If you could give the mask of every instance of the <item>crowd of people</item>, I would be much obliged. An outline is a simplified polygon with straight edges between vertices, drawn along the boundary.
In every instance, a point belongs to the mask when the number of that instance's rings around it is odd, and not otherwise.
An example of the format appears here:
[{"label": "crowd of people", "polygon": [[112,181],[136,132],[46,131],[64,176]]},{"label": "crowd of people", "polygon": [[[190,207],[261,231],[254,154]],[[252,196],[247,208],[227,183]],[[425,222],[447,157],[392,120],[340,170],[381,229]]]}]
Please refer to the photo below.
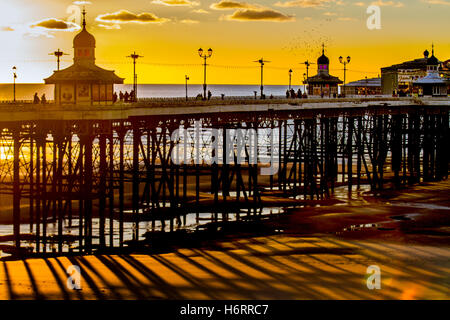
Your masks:
[{"label": "crowd of people", "polygon": [[299,88],[296,93],[295,91],[292,87],[289,91],[289,88],[286,92],[286,98],[289,99],[289,98],[294,99],[298,98],[301,99],[306,99],[307,97],[306,92],[302,94],[302,92],[300,88]]},{"label": "crowd of people", "polygon": [[33,103],[36,104],[41,104],[39,103],[46,104],[47,102],[47,98],[46,100],[45,92],[41,97],[40,99],[37,92],[34,94]]},{"label": "crowd of people", "polygon": [[113,101],[114,103],[119,99],[120,102],[132,102],[136,101],[135,92],[134,90],[131,90],[129,94],[126,90],[124,94],[121,90],[118,95],[115,92],[113,95]]}]

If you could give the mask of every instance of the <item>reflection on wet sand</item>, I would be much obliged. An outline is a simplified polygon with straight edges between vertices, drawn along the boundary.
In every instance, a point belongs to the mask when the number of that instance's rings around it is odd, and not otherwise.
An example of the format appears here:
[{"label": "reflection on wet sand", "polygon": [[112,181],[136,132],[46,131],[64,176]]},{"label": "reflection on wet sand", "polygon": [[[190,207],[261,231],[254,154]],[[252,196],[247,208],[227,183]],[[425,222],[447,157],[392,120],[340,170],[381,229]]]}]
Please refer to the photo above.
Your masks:
[{"label": "reflection on wet sand", "polygon": [[[137,299],[372,299],[449,299],[450,273],[449,200],[450,182],[443,182],[419,185],[406,190],[385,192],[375,195],[365,192],[351,194],[350,198],[337,190],[336,197],[342,202],[338,205],[306,206],[300,209],[293,209],[258,222],[237,224],[241,228],[218,224],[214,226],[225,230],[214,238],[199,238],[195,246],[175,242],[162,253],[55,257],[0,262],[0,299]],[[73,263],[81,267],[82,291],[67,290],[66,284],[66,268]],[[366,268],[375,264],[381,268],[381,290],[368,290]],[[260,228],[261,234],[254,236],[255,226]]]}]

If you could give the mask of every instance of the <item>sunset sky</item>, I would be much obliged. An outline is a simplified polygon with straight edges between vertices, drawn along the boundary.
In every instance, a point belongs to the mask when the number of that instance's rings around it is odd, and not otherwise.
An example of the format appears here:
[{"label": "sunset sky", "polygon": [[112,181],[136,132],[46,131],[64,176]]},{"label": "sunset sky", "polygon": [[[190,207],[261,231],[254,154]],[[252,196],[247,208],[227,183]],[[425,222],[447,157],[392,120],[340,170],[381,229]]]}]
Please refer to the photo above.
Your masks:
[{"label": "sunset sky", "polygon": [[[206,51],[211,46],[214,55],[208,60],[208,84],[259,84],[259,66],[252,61],[262,58],[270,60],[265,69],[265,84],[286,84],[288,80],[288,69],[293,69],[293,84],[299,85],[306,67],[301,63],[308,59],[314,62],[320,54],[322,41],[326,46],[326,53],[331,62],[330,73],[343,79],[342,65],[338,61],[339,55],[352,57],[347,76],[348,81],[377,76],[381,67],[421,57],[425,48],[431,50],[431,42],[435,44],[436,56],[441,60],[450,59],[450,18],[450,0],[402,0],[398,1],[324,0],[251,0],[247,2],[202,0],[92,0],[84,4],[80,1],[52,0],[1,0],[0,35],[2,42],[2,49],[0,53],[0,83],[12,82],[12,66],[17,66],[18,82],[27,83],[40,83],[56,69],[56,59],[48,54],[59,48],[70,55],[63,57],[62,68],[68,67],[73,61],[72,39],[79,30],[81,7],[85,5],[87,12],[87,28],[97,39],[96,59],[99,66],[113,70],[128,83],[132,83],[132,65],[128,55],[134,51],[143,56],[138,62],[139,83],[183,84],[185,74],[190,75],[190,83],[203,83],[203,71],[197,51],[200,46]],[[381,30],[369,30],[365,24],[369,15],[365,12],[371,3],[381,7]],[[311,74],[315,74],[316,65],[312,65]]]}]

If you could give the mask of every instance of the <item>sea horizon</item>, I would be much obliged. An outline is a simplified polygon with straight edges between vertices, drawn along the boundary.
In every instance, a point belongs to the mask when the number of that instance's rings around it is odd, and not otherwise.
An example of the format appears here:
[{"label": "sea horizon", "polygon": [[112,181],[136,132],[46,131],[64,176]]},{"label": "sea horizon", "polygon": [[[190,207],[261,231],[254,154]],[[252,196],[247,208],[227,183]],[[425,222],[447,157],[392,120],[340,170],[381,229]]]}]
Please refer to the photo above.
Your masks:
[{"label": "sea horizon", "polygon": [[[138,84],[138,98],[173,98],[186,96],[186,84]],[[233,96],[253,96],[256,92],[259,97],[260,93],[260,84],[207,84],[207,90],[211,91],[213,97],[220,97],[223,93],[226,97]],[[41,83],[16,83],[16,100],[32,100],[35,93],[40,97],[45,93],[47,100],[53,100],[53,85]],[[267,96],[284,96],[289,85],[264,85],[264,94]],[[0,100],[4,101],[13,100],[13,83],[2,83],[0,86]],[[188,96],[192,98],[203,93],[203,84],[188,84]],[[128,91],[129,93],[132,89],[134,84],[120,84],[113,86],[116,93]],[[296,92],[299,88],[303,93],[304,86],[299,84],[295,85],[290,85]]]}]

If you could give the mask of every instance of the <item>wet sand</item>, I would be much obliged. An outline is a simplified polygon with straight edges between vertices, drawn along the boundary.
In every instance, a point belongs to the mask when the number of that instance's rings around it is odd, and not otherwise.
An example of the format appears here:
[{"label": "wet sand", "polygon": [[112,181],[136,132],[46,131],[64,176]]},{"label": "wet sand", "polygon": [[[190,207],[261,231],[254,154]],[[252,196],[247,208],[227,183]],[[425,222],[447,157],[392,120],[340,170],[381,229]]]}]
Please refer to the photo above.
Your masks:
[{"label": "wet sand", "polygon": [[[343,192],[337,192],[336,198],[343,201],[338,205],[295,209],[269,223],[273,227],[284,233],[247,238],[235,237],[220,241],[213,241],[200,248],[176,248],[170,253],[154,254],[105,255],[76,257],[39,258],[15,261],[0,261],[0,299],[7,299],[450,299],[450,240],[449,233],[450,181],[435,183],[419,185],[409,189],[375,194],[366,193],[354,196],[349,200]],[[71,264],[80,265],[82,290],[69,290],[66,286],[67,276],[65,270]],[[369,290],[366,285],[366,268],[372,264],[381,268],[381,290]]]}]

